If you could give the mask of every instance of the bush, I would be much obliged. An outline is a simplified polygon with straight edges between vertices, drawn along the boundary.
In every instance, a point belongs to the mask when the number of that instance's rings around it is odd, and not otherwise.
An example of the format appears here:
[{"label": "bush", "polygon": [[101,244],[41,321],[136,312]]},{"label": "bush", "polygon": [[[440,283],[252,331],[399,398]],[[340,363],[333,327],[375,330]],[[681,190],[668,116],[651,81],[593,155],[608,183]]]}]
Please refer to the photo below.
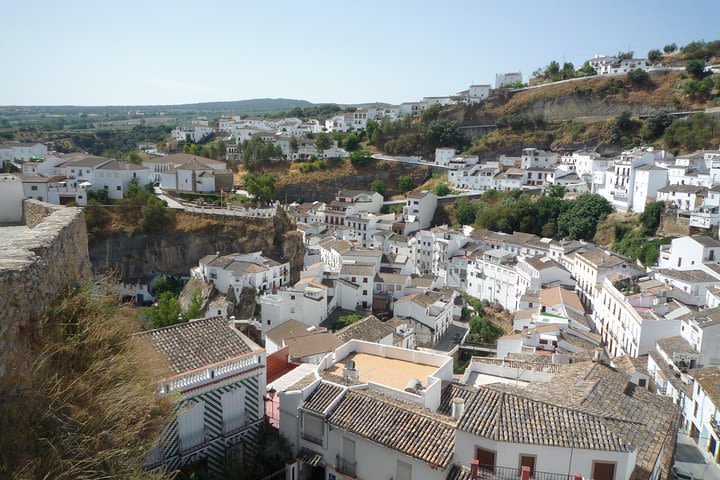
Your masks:
[{"label": "bush", "polygon": [[355,151],[350,154],[350,161],[353,166],[361,167],[367,164],[372,160],[371,153],[365,150],[358,150],[360,151]]},{"label": "bush", "polygon": [[455,218],[457,222],[461,225],[474,225],[476,218],[477,209],[475,205],[467,202],[463,202],[458,205],[455,214]]},{"label": "bush", "polygon": [[659,227],[662,215],[665,209],[665,204],[661,201],[657,201],[646,205],[644,210],[639,217],[639,221],[643,227],[647,235],[655,235],[657,228]]},{"label": "bush", "polygon": [[157,198],[153,197],[155,201],[151,201],[142,207],[142,217],[139,225],[142,232],[146,234],[156,234],[165,233],[174,227],[175,219],[175,212],[167,207]]},{"label": "bush", "polygon": [[663,51],[667,54],[675,52],[677,50],[677,46],[675,43],[671,43],[664,46]]},{"label": "bush", "polygon": [[380,179],[375,179],[371,184],[370,189],[371,191],[376,192],[385,197],[386,193],[385,185],[383,181]]},{"label": "bush", "polygon": [[706,74],[706,63],[701,60],[696,59],[689,62],[686,67],[686,72],[690,75],[696,79],[702,79]]},{"label": "bush", "polygon": [[359,314],[354,313],[349,315],[340,316],[333,326],[333,330],[338,330],[343,328],[356,322],[365,317]]},{"label": "bush", "polygon": [[667,129],[664,136],[665,143],[668,148],[678,148],[686,150],[695,150],[705,148],[710,146],[710,142],[720,133],[720,127],[717,120],[703,113],[697,113],[683,119],[675,119],[671,125]]},{"label": "bush", "polygon": [[413,179],[409,176],[401,176],[398,180],[398,188],[401,193],[405,193],[411,191],[415,188],[415,184]]},{"label": "bush", "polygon": [[632,70],[628,73],[628,79],[631,83],[633,85],[637,87],[641,86],[646,85],[649,80],[649,74],[644,70],[639,68]]},{"label": "bush", "polygon": [[147,309],[147,316],[150,328],[159,328],[174,325],[186,321],[181,315],[182,311],[179,300],[171,293],[166,291],[161,294],[157,300],[157,305]]},{"label": "bush", "polygon": [[436,185],[433,191],[439,197],[446,196],[450,194],[450,189],[447,184],[443,183],[439,183],[441,184]]}]

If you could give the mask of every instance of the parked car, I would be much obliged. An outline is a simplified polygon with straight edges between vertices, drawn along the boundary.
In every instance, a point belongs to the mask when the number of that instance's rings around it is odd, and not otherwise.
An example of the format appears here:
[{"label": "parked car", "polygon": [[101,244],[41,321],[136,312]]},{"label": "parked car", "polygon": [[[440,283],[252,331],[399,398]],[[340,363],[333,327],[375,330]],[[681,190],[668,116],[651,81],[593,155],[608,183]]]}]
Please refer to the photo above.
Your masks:
[{"label": "parked car", "polygon": [[671,470],[672,474],[672,479],[675,480],[695,480],[693,476],[688,472],[683,469],[676,466],[673,466]]}]

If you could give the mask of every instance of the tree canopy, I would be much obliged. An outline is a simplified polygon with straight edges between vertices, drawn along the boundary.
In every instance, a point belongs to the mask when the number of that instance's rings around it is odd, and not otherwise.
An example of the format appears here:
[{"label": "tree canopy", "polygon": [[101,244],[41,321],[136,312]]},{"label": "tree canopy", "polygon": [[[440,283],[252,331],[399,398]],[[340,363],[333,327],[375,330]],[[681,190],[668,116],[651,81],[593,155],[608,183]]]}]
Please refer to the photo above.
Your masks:
[{"label": "tree canopy", "polygon": [[274,199],[276,194],[276,181],[274,176],[266,172],[258,174],[249,173],[244,176],[245,188],[249,194],[254,196],[259,203],[268,203]]}]

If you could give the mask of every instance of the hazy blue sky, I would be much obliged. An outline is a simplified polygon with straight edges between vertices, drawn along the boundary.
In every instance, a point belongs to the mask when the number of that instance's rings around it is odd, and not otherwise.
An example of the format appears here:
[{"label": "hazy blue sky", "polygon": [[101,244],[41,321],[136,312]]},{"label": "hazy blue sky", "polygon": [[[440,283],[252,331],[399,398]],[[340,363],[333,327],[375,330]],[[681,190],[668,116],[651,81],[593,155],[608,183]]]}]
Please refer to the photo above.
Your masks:
[{"label": "hazy blue sky", "polygon": [[299,98],[315,102],[355,103],[375,101],[402,102],[432,95],[446,95],[465,89],[470,83],[492,83],[496,72],[521,70],[525,77],[552,59],[569,60],[578,65],[595,53],[611,53],[632,48],[639,56],[673,41],[680,45],[696,39],[714,40],[720,38],[720,0],[701,0],[690,3],[671,1],[447,1],[302,1],[121,1],[0,0],[0,44],[3,54],[0,78],[0,104],[72,104],[79,105],[164,104],[271,97]]}]

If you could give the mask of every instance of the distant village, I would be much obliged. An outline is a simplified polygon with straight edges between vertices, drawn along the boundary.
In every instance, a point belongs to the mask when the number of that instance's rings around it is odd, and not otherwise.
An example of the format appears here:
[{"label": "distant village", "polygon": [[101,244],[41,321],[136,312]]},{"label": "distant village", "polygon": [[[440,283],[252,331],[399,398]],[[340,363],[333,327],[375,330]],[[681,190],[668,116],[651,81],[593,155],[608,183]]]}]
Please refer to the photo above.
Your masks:
[{"label": "distant village", "polygon": [[[671,478],[678,431],[683,431],[714,464],[720,457],[720,241],[704,233],[720,224],[720,150],[702,150],[678,156],[650,147],[636,147],[609,158],[592,151],[552,152],[526,147],[517,155],[486,159],[439,147],[432,158],[375,156],[379,159],[427,166],[442,174],[453,191],[446,198],[474,197],[491,190],[541,193],[556,185],[570,198],[591,192],[604,196],[617,212],[642,213],[648,203],[658,201],[697,234],[681,236],[662,246],[657,264],[646,267],[587,241],[550,239],[522,232],[507,233],[433,223],[443,198],[428,190],[416,189],[399,201],[387,201],[375,191],[339,189],[333,201],[279,202],[237,211],[230,205],[203,212],[180,202],[176,194],[232,192],[235,188],[228,162],[239,158],[238,144],[257,136],[278,146],[287,160],[349,157],[336,143],[320,153],[307,134],[364,130],[368,121],[418,115],[431,105],[482,103],[503,86],[522,83],[521,73],[498,74],[494,85],[473,85],[458,94],[337,114],[325,121],[244,117],[200,118],[171,132],[172,141],[198,143],[212,134],[226,141],[226,159],[215,160],[187,153],[164,153],[152,144],[138,146],[145,154],[139,164],[85,154],[51,152],[43,143],[0,143],[0,162],[10,162],[20,173],[0,175],[2,205],[37,203],[86,205],[90,191],[104,190],[110,199],[123,199],[131,183],[152,184],[156,193],[176,200],[171,208],[219,216],[274,217],[280,208],[293,218],[303,244],[303,265],[294,282],[290,259],[269,252],[206,252],[186,275],[189,285],[209,293],[203,317],[136,335],[167,360],[174,374],[158,383],[159,395],[179,395],[177,414],[145,462],[146,469],[168,471],[197,462],[218,474],[227,458],[250,457],[266,424],[276,429],[290,442],[293,456],[273,479],[499,479],[598,480]],[[615,75],[652,67],[646,60],[600,56],[590,61],[598,74]],[[481,341],[476,326],[490,314],[505,326],[493,342]],[[150,282],[122,285],[123,293],[141,303],[155,301]],[[257,308],[252,318],[236,318],[231,307],[248,294]],[[0,210],[0,233],[23,219],[21,208]],[[468,360],[461,370],[454,368],[464,355]]]}]

